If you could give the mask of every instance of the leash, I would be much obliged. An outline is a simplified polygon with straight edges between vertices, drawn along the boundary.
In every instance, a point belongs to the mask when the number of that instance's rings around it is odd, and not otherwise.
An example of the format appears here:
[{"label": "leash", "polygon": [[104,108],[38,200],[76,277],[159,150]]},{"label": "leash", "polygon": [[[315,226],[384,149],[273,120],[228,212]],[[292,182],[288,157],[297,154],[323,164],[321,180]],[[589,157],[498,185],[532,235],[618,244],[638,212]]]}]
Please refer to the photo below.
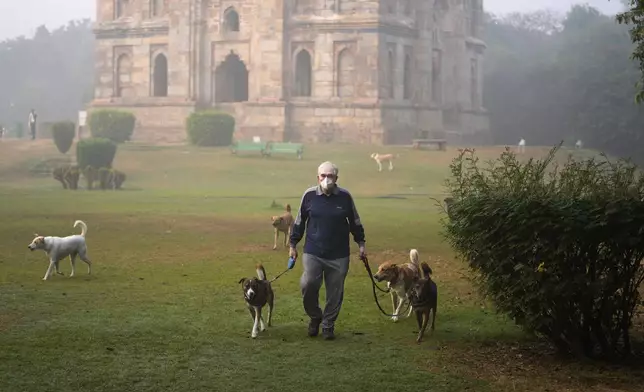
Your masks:
[{"label": "leash", "polygon": [[273,282],[279,278],[291,269],[288,268],[287,269],[279,274],[268,282],[271,283]]},{"label": "leash", "polygon": [[[395,316],[400,317],[401,314],[406,314],[409,309],[410,309],[411,305],[411,301],[408,300],[407,306],[404,311],[400,312],[398,315],[392,314],[387,313],[382,307],[379,302],[377,297],[376,288],[382,292],[387,293],[391,291],[391,288],[384,290],[378,286],[373,278],[373,274],[369,264],[367,256],[366,255],[361,257],[361,261],[362,261],[369,276],[372,286],[373,296],[376,304],[382,314],[387,317],[393,317]],[[398,299],[402,301],[402,297]]]},{"label": "leash", "polygon": [[276,280],[294,267],[295,263],[295,259],[291,257],[289,257],[287,269],[282,272],[268,282],[270,283],[274,282]]}]

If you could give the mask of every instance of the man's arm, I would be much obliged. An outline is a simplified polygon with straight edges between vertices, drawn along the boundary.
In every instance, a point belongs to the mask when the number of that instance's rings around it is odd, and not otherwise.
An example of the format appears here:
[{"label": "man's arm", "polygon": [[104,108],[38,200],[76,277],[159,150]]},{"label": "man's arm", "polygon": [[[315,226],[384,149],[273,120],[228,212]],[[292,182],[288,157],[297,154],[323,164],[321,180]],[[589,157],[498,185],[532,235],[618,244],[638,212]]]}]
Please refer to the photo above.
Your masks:
[{"label": "man's arm", "polygon": [[347,192],[348,197],[350,205],[349,214],[348,218],[351,232],[355,242],[360,246],[364,246],[365,242],[365,235],[364,228],[361,222],[360,217],[357,211],[353,198],[351,194]]},{"label": "man's arm", "polygon": [[306,224],[308,217],[307,195],[310,191],[308,189],[303,195],[301,200],[300,205],[296,219],[294,221],[289,241],[292,248],[295,248],[304,235]]}]

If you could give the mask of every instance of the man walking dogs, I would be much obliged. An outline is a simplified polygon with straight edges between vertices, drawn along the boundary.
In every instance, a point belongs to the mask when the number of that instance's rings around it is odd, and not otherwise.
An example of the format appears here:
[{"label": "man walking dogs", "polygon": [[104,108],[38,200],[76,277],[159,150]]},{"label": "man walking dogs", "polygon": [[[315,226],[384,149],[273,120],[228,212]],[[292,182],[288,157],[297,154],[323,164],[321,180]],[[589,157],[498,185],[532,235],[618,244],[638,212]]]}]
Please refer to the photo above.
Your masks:
[{"label": "man walking dogs", "polygon": [[[296,246],[306,233],[302,262],[303,273],[300,281],[305,311],[310,318],[308,335],[312,337],[317,336],[321,324],[323,337],[327,340],[335,339],[334,325],[340,311],[343,300],[344,284],[349,268],[349,257],[350,253],[349,233],[359,246],[361,259],[365,256],[365,234],[351,194],[347,190],[337,186],[338,168],[332,162],[324,162],[318,168],[318,185],[307,189],[303,194],[298,214],[295,220],[290,239],[289,257],[297,261],[298,254]],[[319,305],[319,292],[323,279],[326,287],[326,303],[323,312]]]}]

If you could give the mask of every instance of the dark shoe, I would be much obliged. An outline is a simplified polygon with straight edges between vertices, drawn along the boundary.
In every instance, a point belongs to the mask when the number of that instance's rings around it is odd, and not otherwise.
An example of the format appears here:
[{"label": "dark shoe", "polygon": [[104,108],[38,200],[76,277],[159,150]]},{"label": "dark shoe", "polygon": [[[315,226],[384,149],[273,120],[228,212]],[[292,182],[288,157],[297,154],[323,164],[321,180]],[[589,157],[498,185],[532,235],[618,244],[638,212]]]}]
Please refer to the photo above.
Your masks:
[{"label": "dark shoe", "polygon": [[321,321],[320,319],[311,319],[308,326],[308,336],[310,337],[314,337],[318,336],[319,332],[319,329]]},{"label": "dark shoe", "polygon": [[334,332],[334,328],[330,327],[332,328],[323,328],[322,333],[324,340],[334,340],[335,338]]}]

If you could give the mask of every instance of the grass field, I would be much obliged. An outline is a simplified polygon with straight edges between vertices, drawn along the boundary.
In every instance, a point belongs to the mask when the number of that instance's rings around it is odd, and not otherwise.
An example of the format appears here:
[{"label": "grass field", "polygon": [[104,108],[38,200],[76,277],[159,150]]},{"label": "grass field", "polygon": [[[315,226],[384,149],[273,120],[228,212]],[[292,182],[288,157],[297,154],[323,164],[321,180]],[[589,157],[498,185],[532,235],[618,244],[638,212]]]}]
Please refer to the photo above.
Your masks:
[{"label": "grass field", "polygon": [[[290,157],[232,156],[228,150],[130,145],[120,147],[114,166],[129,175],[122,192],[64,191],[55,180],[31,173],[40,160],[61,157],[51,141],[3,141],[0,146],[0,391],[7,391],[289,391],[320,390],[343,391],[640,391],[644,383],[643,371],[556,360],[547,347],[527,337],[477,297],[463,264],[455,259],[440,235],[440,210],[429,197],[442,198],[442,184],[455,151],[438,152],[391,148],[386,151],[401,153],[394,172],[376,172],[376,164],[368,158],[373,146],[307,146],[302,162]],[[317,165],[328,158],[340,166],[340,184],[352,192],[365,227],[372,266],[389,259],[407,261],[409,249],[418,248],[422,259],[431,263],[440,291],[436,333],[421,345],[415,345],[416,320],[404,319],[397,324],[379,314],[371,296],[370,283],[360,262],[352,259],[342,312],[336,326],[337,340],[330,342],[306,337],[307,322],[299,292],[300,265],[274,283],[276,294],[275,325],[255,340],[250,339],[251,320],[243,304],[238,279],[253,275],[255,262],[263,261],[271,278],[286,268],[287,249],[272,250],[271,216],[281,211],[270,207],[273,201],[298,207],[302,191],[314,183]],[[89,226],[87,241],[94,268],[91,277],[79,261],[76,278],[55,276],[48,282],[41,281],[47,266],[45,254],[26,250],[34,232],[47,235],[68,235],[75,219],[83,219]],[[483,158],[497,157],[501,148],[480,149]],[[527,154],[539,156],[548,150],[534,148]],[[69,261],[62,261],[62,270],[69,275]],[[389,298],[382,296],[383,304],[389,310]]]}]

